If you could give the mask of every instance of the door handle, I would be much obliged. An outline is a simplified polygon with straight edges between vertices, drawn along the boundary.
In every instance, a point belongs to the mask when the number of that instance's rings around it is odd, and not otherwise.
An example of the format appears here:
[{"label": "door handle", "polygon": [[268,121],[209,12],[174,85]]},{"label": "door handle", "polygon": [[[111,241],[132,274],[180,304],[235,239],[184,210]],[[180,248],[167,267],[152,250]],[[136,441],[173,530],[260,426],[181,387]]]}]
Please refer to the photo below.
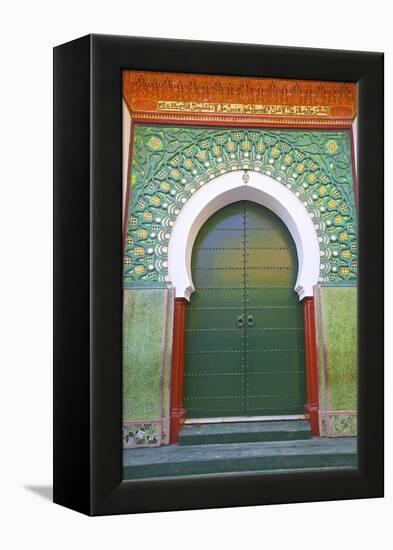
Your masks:
[{"label": "door handle", "polygon": [[243,327],[244,325],[244,315],[240,315],[238,318],[238,325],[239,327]]},{"label": "door handle", "polygon": [[249,314],[247,317],[247,324],[250,328],[251,327],[254,325],[254,319],[253,315]]}]

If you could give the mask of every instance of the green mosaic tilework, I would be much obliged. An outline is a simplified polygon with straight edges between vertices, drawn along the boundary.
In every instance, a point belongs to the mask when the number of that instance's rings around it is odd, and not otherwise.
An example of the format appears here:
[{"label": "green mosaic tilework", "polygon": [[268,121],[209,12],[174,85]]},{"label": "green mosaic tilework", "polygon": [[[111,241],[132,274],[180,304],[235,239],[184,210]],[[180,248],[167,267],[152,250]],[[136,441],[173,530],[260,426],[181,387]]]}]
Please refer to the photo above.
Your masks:
[{"label": "green mosaic tilework", "polygon": [[235,170],[253,170],[271,176],[294,192],[307,209],[316,229],[321,253],[320,281],[340,284],[356,280],[357,258],[356,214],[354,204],[352,168],[349,131],[243,129],[149,126],[136,124],[134,128],[134,139],[130,183],[130,199],[128,207],[126,245],[124,260],[124,287],[129,288],[142,282],[169,282],[167,260],[168,244],[172,228],[182,207],[199,188],[217,176]]},{"label": "green mosaic tilework", "polygon": [[331,410],[355,410],[357,403],[357,393],[356,389],[357,381],[357,291],[355,287],[322,287],[322,303],[325,335],[326,341],[326,354],[328,374],[328,392]]},{"label": "green mosaic tilework", "polygon": [[160,400],[163,336],[164,310],[163,305],[164,295],[167,291],[163,289],[136,289],[124,291],[123,348],[123,420],[153,419],[161,417]]}]

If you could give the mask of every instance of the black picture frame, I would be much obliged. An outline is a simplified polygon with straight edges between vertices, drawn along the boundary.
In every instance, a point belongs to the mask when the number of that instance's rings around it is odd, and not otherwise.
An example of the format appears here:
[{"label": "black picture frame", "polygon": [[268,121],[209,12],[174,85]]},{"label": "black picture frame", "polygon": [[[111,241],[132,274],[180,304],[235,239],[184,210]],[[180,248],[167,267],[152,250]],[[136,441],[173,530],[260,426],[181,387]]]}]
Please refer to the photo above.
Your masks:
[{"label": "black picture frame", "polygon": [[[383,53],[378,53],[203,42],[103,35],[89,35],[54,48],[54,502],[89,515],[99,515],[378,497],[383,496],[384,463],[383,444],[383,141]],[[148,480],[122,481],[122,379],[121,372],[122,350],[122,154],[121,77],[123,69],[358,82],[358,135],[359,249],[358,398],[358,469],[295,471],[280,473],[245,473]]]}]

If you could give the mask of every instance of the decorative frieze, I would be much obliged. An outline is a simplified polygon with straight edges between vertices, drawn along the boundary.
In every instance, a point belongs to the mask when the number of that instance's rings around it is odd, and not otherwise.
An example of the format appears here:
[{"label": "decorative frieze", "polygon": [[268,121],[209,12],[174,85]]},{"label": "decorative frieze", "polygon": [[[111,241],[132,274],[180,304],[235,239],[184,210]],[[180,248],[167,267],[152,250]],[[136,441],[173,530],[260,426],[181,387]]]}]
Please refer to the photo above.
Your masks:
[{"label": "decorative frieze", "polygon": [[310,124],[325,124],[333,121],[348,124],[356,115],[356,83],[346,83],[248,77],[151,72],[143,71],[123,71],[123,94],[131,114],[136,118],[165,119],[173,118],[182,121],[207,121],[234,122],[238,116],[238,122],[263,122],[265,118],[272,123],[289,124],[294,123],[294,119]]}]

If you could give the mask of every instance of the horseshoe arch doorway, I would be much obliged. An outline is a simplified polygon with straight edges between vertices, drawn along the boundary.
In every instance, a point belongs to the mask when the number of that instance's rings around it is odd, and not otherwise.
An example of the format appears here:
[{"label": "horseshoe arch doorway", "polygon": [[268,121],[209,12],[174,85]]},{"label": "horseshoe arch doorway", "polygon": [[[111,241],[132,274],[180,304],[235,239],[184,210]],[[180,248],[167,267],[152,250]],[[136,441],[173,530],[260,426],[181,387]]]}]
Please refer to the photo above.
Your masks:
[{"label": "horseshoe arch doorway", "polygon": [[285,418],[303,415],[306,399],[305,386],[303,316],[302,306],[294,289],[298,268],[296,248],[290,233],[284,223],[269,209],[249,201],[239,201],[224,207],[211,216],[200,230],[194,244],[192,255],[192,276],[195,289],[187,309],[185,338],[184,405],[187,418],[198,419],[203,418],[276,417]]},{"label": "horseshoe arch doorway", "polygon": [[[168,247],[168,272],[176,293],[172,359],[170,441],[177,441],[179,429],[185,418],[184,396],[187,402],[187,417],[202,418],[231,415],[236,411],[241,416],[293,416],[287,413],[300,413],[301,401],[305,402],[304,412],[309,421],[313,435],[319,435],[317,369],[313,289],[319,277],[319,244],[312,220],[301,201],[286,187],[269,176],[249,170],[245,179],[242,169],[215,178],[197,191],[180,212],[173,227]],[[297,312],[289,325],[273,325],[264,315],[265,325],[258,312],[256,319],[250,307],[263,307],[268,310],[269,303],[247,307],[247,293],[256,290],[260,301],[263,292],[272,292],[273,285],[266,280],[256,280],[255,289],[248,289],[250,267],[260,271],[258,265],[245,264],[235,266],[242,275],[244,283],[239,290],[243,297],[243,304],[228,302],[228,309],[241,308],[236,318],[237,326],[221,326],[233,329],[227,333],[237,333],[237,345],[243,339],[233,352],[244,358],[239,370],[233,369],[227,376],[237,380],[236,388],[231,382],[234,392],[227,395],[213,391],[205,395],[203,383],[184,383],[184,378],[210,378],[216,376],[215,371],[199,372],[190,366],[187,356],[210,350],[192,349],[189,338],[185,337],[186,333],[201,332],[207,328],[221,328],[213,326],[193,326],[187,316],[192,313],[198,298],[189,304],[190,299],[197,285],[200,291],[219,286],[213,281],[195,284],[192,262],[197,271],[217,274],[219,265],[198,265],[198,248],[221,248],[212,246],[196,246],[197,256],[193,254],[195,241],[203,225],[216,213],[218,217],[226,214],[225,207],[236,203],[243,203],[237,213],[239,223],[243,223],[243,246],[226,246],[222,248],[239,248],[246,261],[253,247],[247,240],[247,216],[255,217],[253,224],[271,224],[271,234],[281,235],[284,239],[279,247],[286,250],[271,253],[287,254],[286,270],[288,277],[281,282],[288,292],[282,305]],[[292,334],[301,334],[302,324],[298,314],[302,308],[304,323],[304,343],[302,348],[298,337],[290,341],[297,346],[278,351],[279,346],[266,348],[250,347],[258,331],[270,332],[264,329],[295,329]],[[297,361],[281,361],[281,374],[264,364],[262,374],[252,368],[261,364],[259,355],[263,353],[292,353],[286,350],[297,350]],[[278,376],[292,376],[296,374],[300,376],[291,386],[292,393],[275,393],[267,389],[277,387]],[[255,376],[273,377],[269,383],[253,385],[256,392],[248,391]],[[190,406],[191,401],[216,401],[221,401],[220,406],[200,407]],[[263,247],[257,244],[254,248],[276,248],[265,243]],[[269,307],[277,307],[279,303],[276,298]],[[288,377],[280,390],[290,383]],[[251,361],[253,352],[259,357]],[[223,399],[231,405],[223,407]],[[228,382],[224,382],[224,388],[229,389]],[[269,410],[277,414],[263,414]],[[294,283],[292,294],[289,285]],[[216,308],[217,304],[205,307]],[[282,368],[286,363],[290,368]]]}]

